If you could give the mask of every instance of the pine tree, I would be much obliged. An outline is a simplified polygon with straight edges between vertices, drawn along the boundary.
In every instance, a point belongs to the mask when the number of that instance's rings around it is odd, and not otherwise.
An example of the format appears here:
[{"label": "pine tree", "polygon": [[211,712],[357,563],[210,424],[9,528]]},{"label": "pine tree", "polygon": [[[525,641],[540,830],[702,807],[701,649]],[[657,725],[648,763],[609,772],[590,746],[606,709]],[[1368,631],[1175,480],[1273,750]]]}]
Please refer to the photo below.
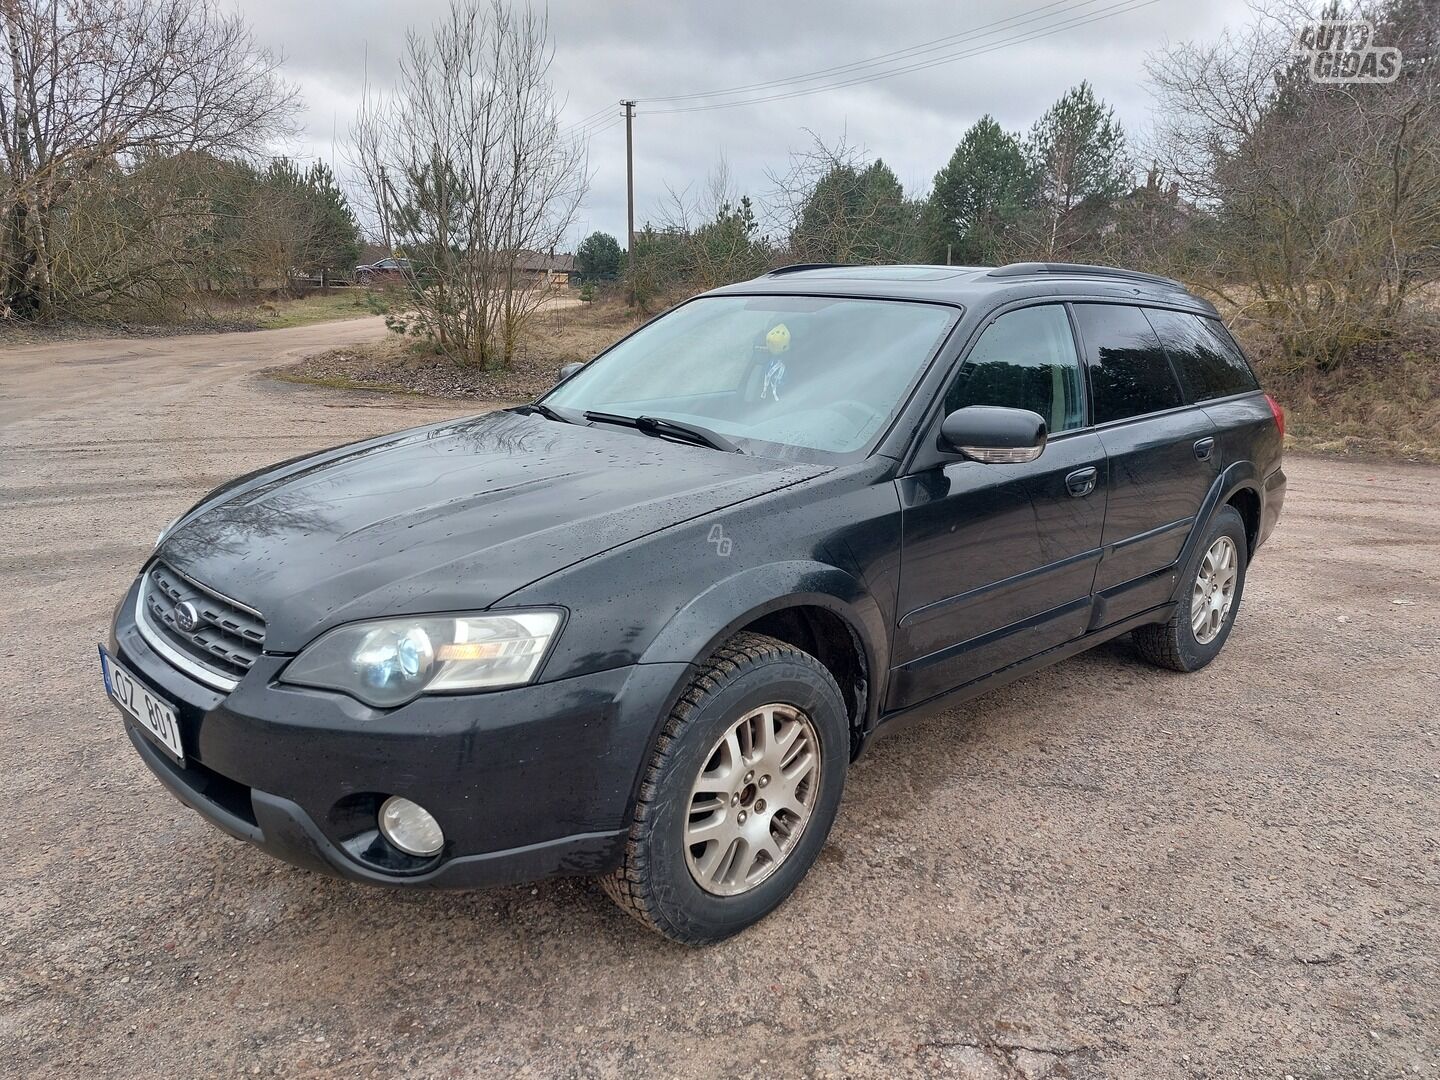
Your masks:
[{"label": "pine tree", "polygon": [[968,129],[945,167],[936,175],[926,214],[928,257],[937,262],[949,260],[960,265],[986,265],[999,261],[1002,239],[1033,201],[1036,193],[1035,175],[1027,161],[1019,138],[1004,131],[988,113]]}]

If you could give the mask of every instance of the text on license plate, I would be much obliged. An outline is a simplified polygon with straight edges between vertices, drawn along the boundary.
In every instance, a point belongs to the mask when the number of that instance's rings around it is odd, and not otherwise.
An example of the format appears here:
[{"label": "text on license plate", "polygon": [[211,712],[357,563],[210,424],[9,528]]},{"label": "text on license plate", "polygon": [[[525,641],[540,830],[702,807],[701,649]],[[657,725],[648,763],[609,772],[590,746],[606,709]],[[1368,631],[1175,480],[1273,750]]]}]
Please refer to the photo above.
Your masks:
[{"label": "text on license plate", "polygon": [[147,690],[145,686],[111,657],[102,646],[99,651],[106,690],[113,700],[176,759],[182,763],[184,758],[177,718],[173,708]]}]

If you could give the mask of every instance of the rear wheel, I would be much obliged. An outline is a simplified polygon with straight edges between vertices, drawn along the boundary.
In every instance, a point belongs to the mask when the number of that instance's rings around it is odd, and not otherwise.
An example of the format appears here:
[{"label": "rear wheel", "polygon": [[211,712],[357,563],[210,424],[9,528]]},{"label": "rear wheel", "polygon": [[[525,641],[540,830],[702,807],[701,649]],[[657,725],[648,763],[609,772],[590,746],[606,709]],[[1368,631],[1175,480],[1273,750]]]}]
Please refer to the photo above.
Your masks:
[{"label": "rear wheel", "polygon": [[1195,671],[1209,663],[1220,652],[1231,630],[1243,593],[1247,560],[1247,539],[1243,518],[1228,504],[1217,512],[1202,543],[1200,558],[1194,566],[1173,616],[1167,623],[1138,627],[1131,635],[1141,655],[1153,664],[1182,672]]},{"label": "rear wheel", "polygon": [[706,944],[730,936],[764,917],[788,896],[810,868],[826,838],[838,807],[849,757],[848,718],[841,693],[829,671],[812,656],[774,638],[744,632],[723,646],[702,666],[665,724],[642,784],[622,865],[601,883],[622,908],[659,933],[685,944]]}]

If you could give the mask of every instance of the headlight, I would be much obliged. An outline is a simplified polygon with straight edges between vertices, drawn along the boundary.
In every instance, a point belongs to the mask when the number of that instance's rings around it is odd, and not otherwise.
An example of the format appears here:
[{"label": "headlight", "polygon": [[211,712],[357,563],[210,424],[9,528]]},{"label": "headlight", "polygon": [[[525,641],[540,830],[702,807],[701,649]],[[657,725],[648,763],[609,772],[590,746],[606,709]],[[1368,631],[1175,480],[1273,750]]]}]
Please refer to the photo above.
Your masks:
[{"label": "headlight", "polygon": [[282,674],[281,682],[341,691],[375,707],[396,707],[423,693],[499,688],[524,684],[533,679],[562,616],[553,610],[480,615],[411,617],[353,624],[332,630],[302,651]]}]

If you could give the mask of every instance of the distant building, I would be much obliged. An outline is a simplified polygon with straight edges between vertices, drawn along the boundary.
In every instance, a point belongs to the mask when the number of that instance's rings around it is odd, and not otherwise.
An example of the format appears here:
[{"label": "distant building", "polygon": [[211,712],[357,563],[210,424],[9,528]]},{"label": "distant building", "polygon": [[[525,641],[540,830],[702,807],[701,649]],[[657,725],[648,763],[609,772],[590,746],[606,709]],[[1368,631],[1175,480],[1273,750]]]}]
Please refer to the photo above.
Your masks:
[{"label": "distant building", "polygon": [[[525,287],[568,288],[575,273],[575,259],[571,253],[545,253],[533,251],[522,251],[516,256],[514,265]],[[370,266],[394,257],[396,253],[390,251],[380,244],[366,243],[361,248],[361,264]],[[423,271],[425,263],[422,259],[417,262],[417,270]],[[496,264],[501,263],[501,257],[497,254]]]},{"label": "distant building", "polygon": [[574,255],[566,253],[545,253],[529,251],[522,251],[516,255],[515,265],[518,272],[531,284],[554,288],[568,288],[575,271]]}]

